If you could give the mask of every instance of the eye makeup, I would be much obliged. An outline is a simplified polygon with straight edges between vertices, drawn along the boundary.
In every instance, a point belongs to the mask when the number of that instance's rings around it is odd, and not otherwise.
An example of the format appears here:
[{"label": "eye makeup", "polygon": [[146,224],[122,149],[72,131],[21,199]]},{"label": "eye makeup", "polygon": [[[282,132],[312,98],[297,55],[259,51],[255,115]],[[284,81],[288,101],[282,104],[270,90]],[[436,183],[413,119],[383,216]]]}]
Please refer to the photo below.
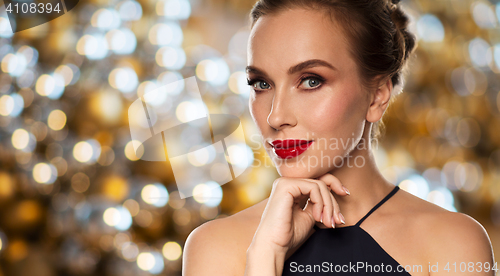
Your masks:
[{"label": "eye makeup", "polygon": [[[308,75],[302,76],[299,81],[299,87],[304,81],[309,80],[318,80],[320,84],[311,88],[306,88],[302,90],[310,91],[314,91],[322,87],[326,80],[322,77],[314,74],[310,74]],[[253,86],[257,83],[262,82],[268,84],[268,86],[270,86],[269,82],[266,81],[258,77],[256,78],[251,78],[247,79],[247,83],[249,86]],[[253,87],[256,93],[262,92],[264,90],[268,90],[266,89],[255,89],[255,87]]]}]

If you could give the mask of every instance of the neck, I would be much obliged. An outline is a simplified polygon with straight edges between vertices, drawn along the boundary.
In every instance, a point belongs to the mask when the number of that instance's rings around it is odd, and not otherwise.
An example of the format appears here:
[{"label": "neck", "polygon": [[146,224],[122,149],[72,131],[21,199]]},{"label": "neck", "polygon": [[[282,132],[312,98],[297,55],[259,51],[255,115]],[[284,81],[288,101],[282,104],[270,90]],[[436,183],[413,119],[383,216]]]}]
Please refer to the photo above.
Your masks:
[{"label": "neck", "polygon": [[348,155],[344,161],[344,166],[335,169],[329,172],[341,181],[341,183],[350,191],[350,195],[344,196],[333,194],[339,206],[341,212],[345,218],[346,225],[352,225],[356,223],[372,208],[395,187],[394,185],[384,179],[376,165],[374,155],[368,142],[365,147],[357,147]]}]

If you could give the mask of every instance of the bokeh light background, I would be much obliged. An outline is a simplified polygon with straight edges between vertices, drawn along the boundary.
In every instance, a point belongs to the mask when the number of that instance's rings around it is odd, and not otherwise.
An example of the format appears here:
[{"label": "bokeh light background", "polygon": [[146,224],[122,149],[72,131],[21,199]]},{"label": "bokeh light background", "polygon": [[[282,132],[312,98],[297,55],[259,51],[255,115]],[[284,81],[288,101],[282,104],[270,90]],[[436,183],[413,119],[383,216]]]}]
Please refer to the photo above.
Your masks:
[{"label": "bokeh light background", "polygon": [[[247,107],[249,89],[244,71],[246,64],[246,44],[249,32],[248,13],[255,0],[84,0],[72,11],[48,23],[15,34],[11,32],[3,3],[0,13],[0,275],[32,276],[75,275],[181,275],[181,261],[185,239],[194,228],[209,220],[233,214],[266,198],[277,173],[255,137],[256,131]],[[418,47],[404,91],[389,108],[384,118],[387,128],[376,152],[377,162],[387,179],[413,194],[450,210],[469,214],[484,225],[498,254],[500,246],[500,2],[463,0],[417,1],[403,0],[402,4],[413,20],[410,28],[418,37]],[[134,152],[128,125],[128,108],[134,100],[157,87],[193,75],[197,76],[203,99],[212,113],[229,113],[241,118],[248,148],[253,150],[254,164],[269,164],[249,168],[238,178],[211,191],[210,201],[197,196],[181,199],[176,187],[169,162],[144,162]],[[167,97],[146,104],[165,104],[179,118],[189,115],[191,103],[169,107]],[[197,189],[209,191],[215,183],[200,183]],[[203,158],[194,158],[191,163],[205,162]]]}]

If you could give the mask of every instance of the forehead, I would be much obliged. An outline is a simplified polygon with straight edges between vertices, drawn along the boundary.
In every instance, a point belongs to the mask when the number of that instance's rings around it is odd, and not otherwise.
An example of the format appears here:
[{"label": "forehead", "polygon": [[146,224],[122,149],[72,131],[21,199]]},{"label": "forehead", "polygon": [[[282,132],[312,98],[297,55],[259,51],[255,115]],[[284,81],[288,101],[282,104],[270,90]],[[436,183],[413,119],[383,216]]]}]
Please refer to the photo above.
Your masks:
[{"label": "forehead", "polygon": [[293,8],[274,15],[266,15],[261,17],[255,24],[251,32],[248,44],[248,64],[259,67],[264,66],[268,67],[273,65],[273,68],[281,67],[286,69],[300,62],[311,59],[322,59],[332,63],[337,68],[340,70],[354,66],[354,62],[351,57],[349,52],[347,39],[339,26],[333,23],[329,17],[324,13],[319,11],[297,8]]}]

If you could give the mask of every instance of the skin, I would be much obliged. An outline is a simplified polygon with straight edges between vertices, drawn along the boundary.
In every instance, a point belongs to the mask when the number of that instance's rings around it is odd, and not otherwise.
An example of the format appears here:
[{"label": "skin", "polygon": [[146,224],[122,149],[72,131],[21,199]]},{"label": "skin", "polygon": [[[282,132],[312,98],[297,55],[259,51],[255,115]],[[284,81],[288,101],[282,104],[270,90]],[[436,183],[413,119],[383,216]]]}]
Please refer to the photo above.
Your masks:
[{"label": "skin", "polygon": [[[342,227],[354,224],[391,191],[394,185],[385,180],[377,168],[369,141],[371,125],[381,119],[388,105],[392,88],[389,78],[380,78],[375,89],[370,91],[362,87],[356,64],[349,53],[349,44],[340,26],[333,23],[318,11],[295,8],[272,15],[267,15],[260,18],[252,29],[248,47],[248,65],[259,70],[258,74],[252,70],[248,74],[249,79],[258,81],[254,83],[250,100],[250,112],[261,133],[266,150],[273,160],[282,178],[294,178],[317,179],[331,173],[351,192],[349,196],[332,193],[337,213],[342,212],[346,223],[341,225],[337,219],[335,227]],[[485,229],[475,220],[466,214],[451,212],[417,197],[403,190],[399,191],[373,213],[360,226],[371,235],[387,253],[402,265],[422,265],[422,271],[411,271],[410,275],[493,275],[493,272],[480,274],[476,272],[452,273],[443,270],[445,263],[462,262],[493,262],[493,254],[490,242]],[[248,260],[247,250],[256,246],[255,236],[269,197],[251,207],[228,217],[207,222],[195,229],[189,236],[186,242],[183,259],[183,275],[244,275]],[[277,139],[315,139],[314,145],[298,157],[290,159],[285,163],[276,156],[268,142]],[[335,67],[319,66],[305,69],[289,74],[290,68],[307,60],[322,60]],[[258,250],[251,250],[272,259],[276,252],[259,243]],[[337,163],[312,165],[306,161],[316,157],[320,161],[322,156]],[[338,141],[338,147],[315,143],[322,139],[326,141]],[[320,222],[317,218],[316,225],[321,228],[329,228],[330,219]],[[439,263],[439,272],[429,272],[429,265]],[[286,259],[298,249],[300,243],[286,252]],[[252,261],[252,267],[260,267],[260,261],[256,256]],[[362,166],[353,165],[355,160],[364,161]],[[301,206],[305,205],[307,197],[301,200]],[[311,228],[308,237],[316,230]],[[351,166],[346,165],[349,158]]]}]

